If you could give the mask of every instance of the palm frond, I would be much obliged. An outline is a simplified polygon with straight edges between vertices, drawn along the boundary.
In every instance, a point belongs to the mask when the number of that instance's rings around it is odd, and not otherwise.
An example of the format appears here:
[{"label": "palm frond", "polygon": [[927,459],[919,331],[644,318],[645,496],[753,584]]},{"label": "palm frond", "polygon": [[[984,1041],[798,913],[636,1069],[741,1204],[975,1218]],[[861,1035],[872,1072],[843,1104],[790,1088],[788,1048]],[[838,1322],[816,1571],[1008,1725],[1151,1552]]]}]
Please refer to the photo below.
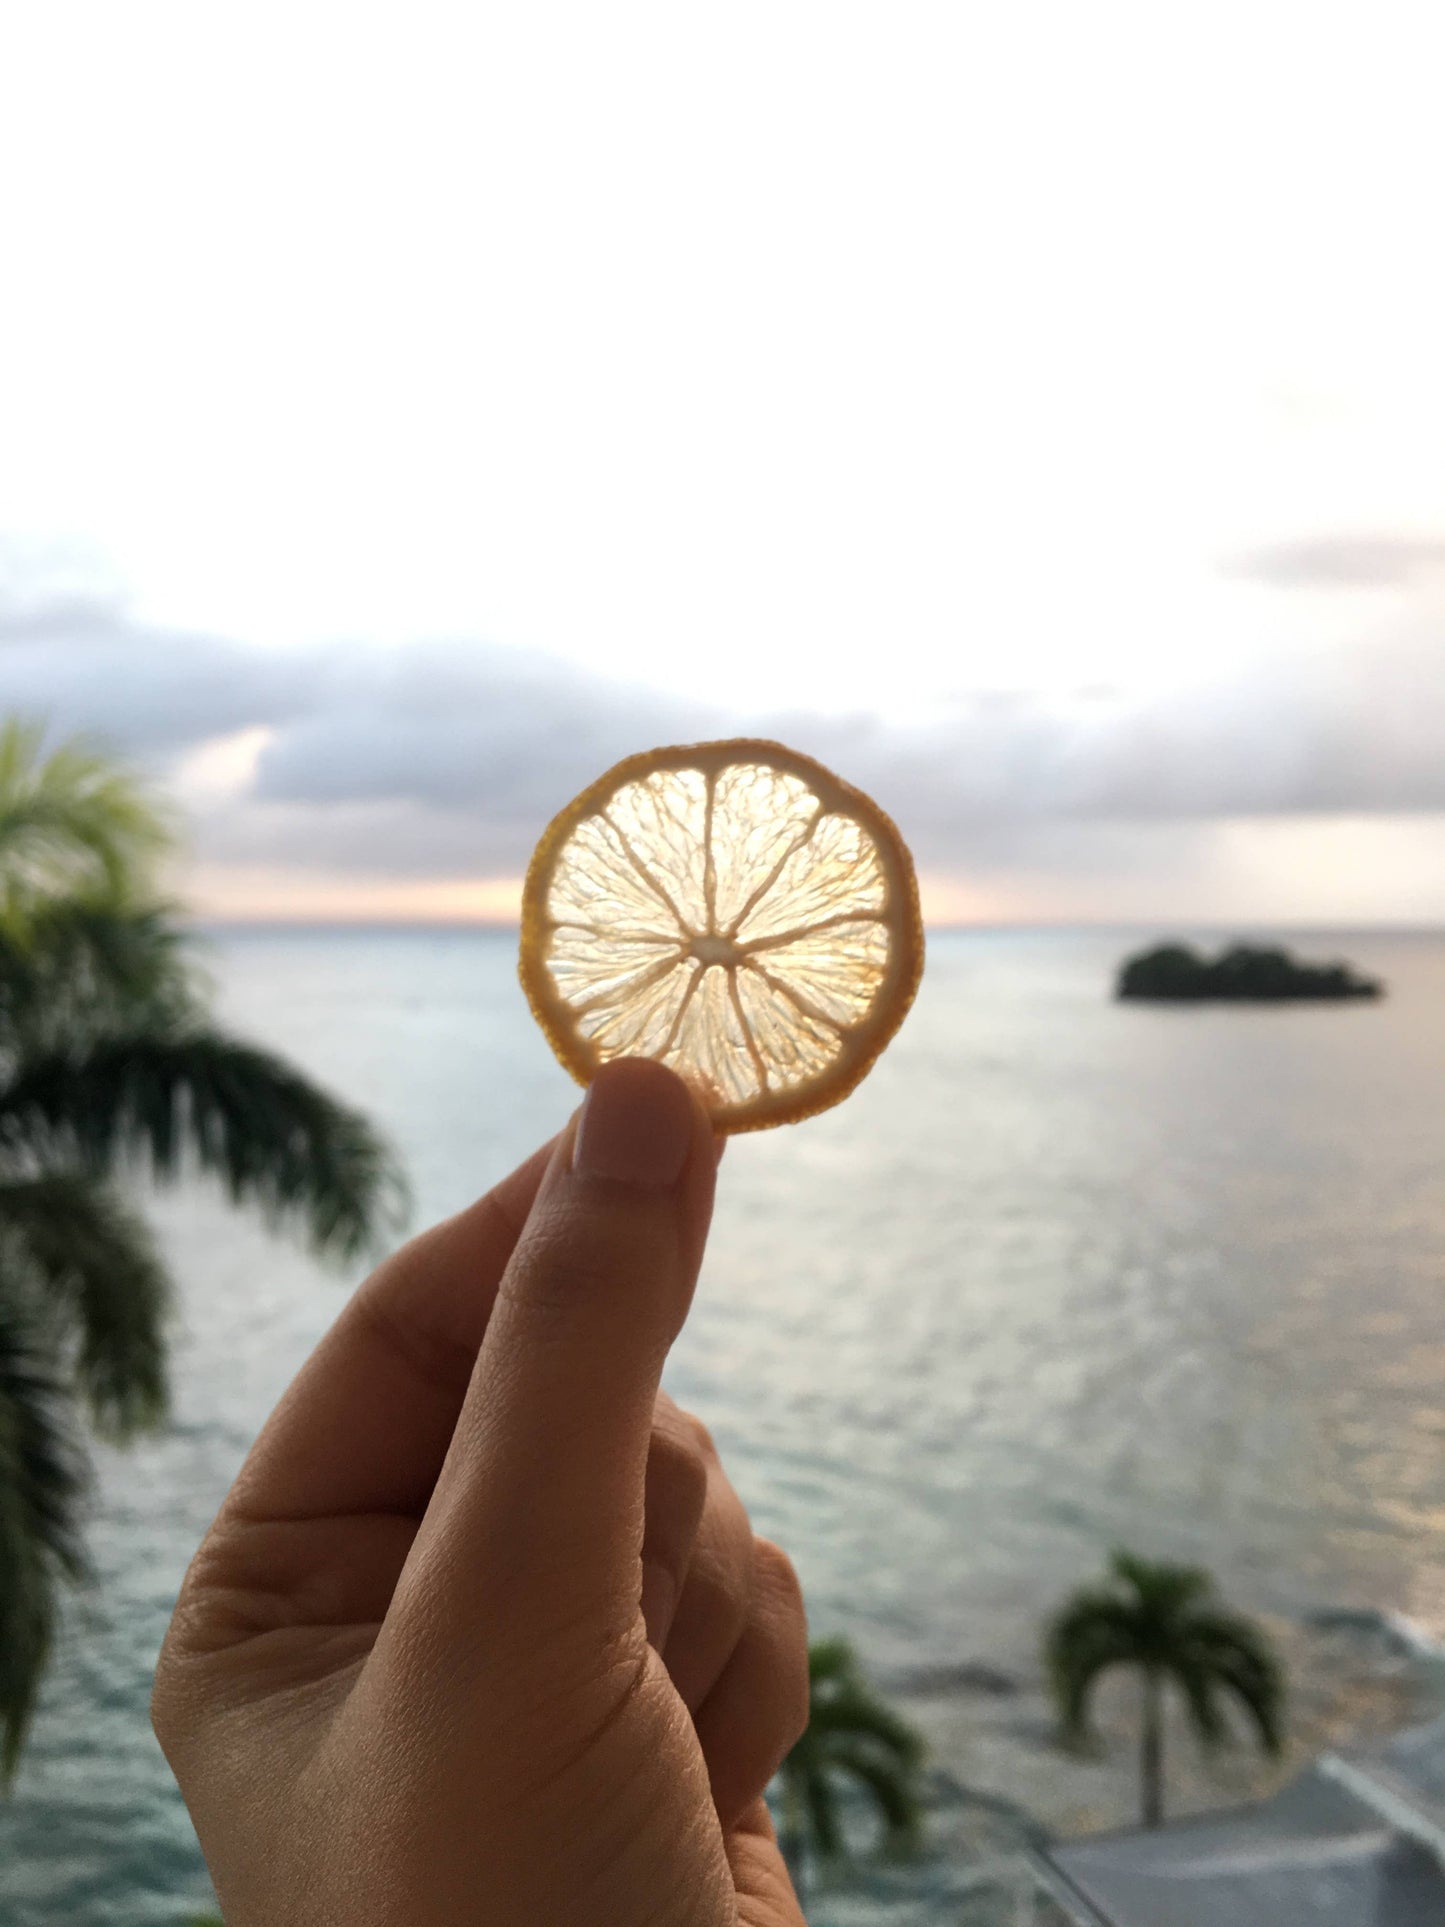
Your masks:
[{"label": "palm frond", "polygon": [[131,902],[111,891],[59,896],[37,904],[23,921],[0,922],[0,1046],[13,1054],[147,1026],[173,1025],[199,1010],[200,977],[187,954],[190,939],[177,922],[173,906],[160,902]]},{"label": "palm frond", "polygon": [[857,1657],[851,1642],[844,1637],[835,1635],[813,1641],[809,1648],[809,1679],[814,1686],[821,1682],[856,1674],[858,1669]]},{"label": "palm frond", "polygon": [[88,1464],[74,1423],[70,1391],[51,1370],[43,1334],[0,1276],[0,1786],[9,1781],[17,1765],[56,1628],[61,1584],[89,1576],[80,1538],[80,1510],[88,1482]]},{"label": "palm frond", "polygon": [[809,1841],[820,1858],[834,1858],[844,1851],[844,1838],[837,1808],[835,1782],[839,1773],[849,1773],[868,1788],[881,1810],[890,1843],[897,1844],[913,1837],[921,1809],[917,1792],[917,1774],[925,1752],[921,1737],[873,1693],[849,1640],[836,1637],[814,1641],[809,1648],[810,1704],[808,1725],[781,1768],[789,1810],[807,1815]]},{"label": "palm frond", "polygon": [[165,1414],[168,1279],[146,1228],[109,1187],[109,1179],[138,1174],[169,1181],[194,1170],[218,1177],[233,1202],[257,1208],[274,1228],[299,1230],[321,1254],[350,1259],[400,1222],[407,1193],[394,1153],[365,1120],[278,1057],[240,1042],[206,1023],[207,998],[176,910],[154,897],[154,867],[172,844],[172,819],[138,779],[80,742],[49,748],[38,726],[0,725],[0,1780],[14,1769],[53,1636],[60,1586],[84,1575],[78,1516],[88,1470],[76,1424],[83,1407],[99,1430],[123,1440]]},{"label": "palm frond", "polygon": [[273,1227],[298,1226],[318,1252],[349,1260],[378,1242],[404,1215],[407,1188],[394,1154],[361,1113],[341,1104],[282,1059],[213,1029],[199,1027],[107,1039],[79,1052],[60,1050],[29,1056],[0,1095],[0,1141],[45,1142],[56,1156],[77,1160],[99,1177],[140,1159],[158,1180],[174,1180],[190,1165],[220,1178],[232,1203],[256,1206]]},{"label": "palm frond", "polygon": [[809,1723],[819,1735],[867,1739],[898,1760],[906,1763],[921,1760],[924,1749],[920,1736],[904,1719],[868,1692],[850,1691],[813,1702]]},{"label": "palm frond", "polygon": [[6,916],[22,916],[30,899],[101,885],[110,888],[139,885],[174,839],[166,811],[139,781],[103,754],[75,740],[46,750],[43,726],[13,719],[0,727],[0,897]]},{"label": "palm frond", "polygon": [[1219,1688],[1227,1692],[1240,1706],[1257,1731],[1261,1743],[1270,1754],[1278,1754],[1282,1748],[1286,1688],[1284,1671],[1270,1640],[1260,1627],[1243,1616],[1219,1608],[1195,1615],[1189,1623],[1187,1653],[1190,1664],[1209,1672]]},{"label": "palm frond", "polygon": [[1216,1676],[1208,1666],[1200,1664],[1187,1654],[1181,1654],[1170,1669],[1170,1675],[1185,1696],[1194,1729],[1201,1743],[1208,1749],[1218,1747],[1229,1738],[1229,1729],[1218,1701]]},{"label": "palm frond", "polygon": [[1089,1709],[1093,1690],[1103,1673],[1116,1666],[1139,1663],[1144,1656],[1137,1610],[1112,1592],[1092,1589],[1075,1594],[1046,1629],[1044,1645],[1045,1663],[1062,1730],[1071,1743],[1084,1741],[1090,1733]]},{"label": "palm frond", "polygon": [[851,1775],[866,1787],[884,1818],[887,1843],[893,1847],[905,1847],[916,1843],[921,1824],[922,1807],[913,1770],[879,1759],[860,1747],[840,1744],[831,1755],[835,1768]]},{"label": "palm frond", "polygon": [[170,1303],[170,1282],[146,1225],[101,1185],[76,1176],[54,1175],[0,1184],[0,1244],[17,1280],[33,1282],[37,1314],[58,1330],[74,1361],[75,1380],[99,1432],[117,1443],[158,1424],[168,1406],[165,1330]]},{"label": "palm frond", "polygon": [[1157,1563],[1120,1549],[1111,1556],[1109,1583],[1075,1593],[1045,1629],[1044,1655],[1064,1732],[1075,1740],[1087,1734],[1089,1702],[1095,1681],[1111,1666],[1132,1665],[1173,1679],[1185,1696],[1194,1727],[1205,1746],[1217,1745],[1230,1735],[1220,1695],[1238,1702],[1254,1725],[1266,1750],[1278,1752],[1283,1739],[1284,1675],[1269,1638],[1254,1622],[1215,1603],[1210,1576],[1200,1568]]},{"label": "palm frond", "polygon": [[810,1826],[811,1844],[820,1858],[833,1859],[843,1854],[844,1841],[835,1789],[828,1773],[815,1767],[804,1775],[801,1791]]},{"label": "palm frond", "polygon": [[1142,1609],[1153,1617],[1164,1619],[1176,1616],[1213,1589],[1209,1574],[1199,1568],[1152,1561],[1121,1548],[1111,1553],[1110,1566],[1115,1578],[1135,1595]]},{"label": "palm frond", "polygon": [[915,1730],[876,1695],[866,1679],[850,1641],[835,1637],[814,1642],[809,1651],[810,1692],[809,1737],[821,1741],[836,1734],[861,1736],[875,1742],[903,1762],[917,1761],[922,1758],[923,1742]]},{"label": "palm frond", "polygon": [[1112,1589],[1088,1587],[1080,1589],[1070,1596],[1046,1626],[1045,1643],[1049,1651],[1065,1648],[1077,1639],[1107,1628],[1122,1640],[1138,1638],[1139,1618],[1137,1605]]}]

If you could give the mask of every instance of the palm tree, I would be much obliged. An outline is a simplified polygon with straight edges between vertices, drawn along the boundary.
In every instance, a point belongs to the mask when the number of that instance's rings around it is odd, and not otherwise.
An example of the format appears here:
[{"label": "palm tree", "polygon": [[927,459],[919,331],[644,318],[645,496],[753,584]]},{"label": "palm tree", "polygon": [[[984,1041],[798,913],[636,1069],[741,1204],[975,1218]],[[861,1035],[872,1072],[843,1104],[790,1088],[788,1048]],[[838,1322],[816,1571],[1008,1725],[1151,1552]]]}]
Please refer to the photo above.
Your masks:
[{"label": "palm tree", "polygon": [[1117,1665],[1137,1668],[1142,1675],[1143,1713],[1141,1740],[1142,1819],[1145,1827],[1158,1827],[1163,1819],[1164,1745],[1163,1721],[1165,1686],[1172,1683],[1183,1696],[1189,1720],[1201,1743],[1211,1748],[1231,1736],[1223,1702],[1233,1700],[1252,1724],[1262,1748],[1273,1756],[1281,1750],[1285,1688],[1283,1670],[1266,1635],[1254,1622],[1215,1603],[1210,1576],[1199,1569],[1152,1563],[1122,1550],[1112,1554],[1109,1581],[1073,1594],[1045,1631],[1045,1659],[1064,1734],[1074,1744],[1088,1737],[1090,1696],[1101,1674]]},{"label": "palm tree", "polygon": [[160,1427],[168,1408],[166,1331],[172,1287],[151,1233],[124,1196],[128,1179],[173,1180],[194,1170],[218,1177],[232,1203],[256,1207],[274,1228],[300,1232],[319,1253],[346,1261],[368,1247],[400,1214],[405,1193],[393,1156],[360,1114],[340,1104],[282,1060],[218,1030],[176,912],[154,894],[154,867],[171,845],[171,824],[142,785],[105,758],[71,742],[46,752],[41,731],[13,722],[0,728],[0,1787],[13,1777],[55,1630],[63,1587],[88,1577],[80,1520],[90,1471],[83,1422],[114,1443]]},{"label": "palm tree", "polygon": [[922,1799],[918,1781],[924,1750],[921,1738],[874,1695],[863,1676],[850,1642],[836,1637],[812,1643],[809,1656],[810,1711],[807,1729],[785,1760],[781,1770],[783,1817],[780,1843],[795,1886],[801,1898],[809,1849],[821,1860],[836,1859],[845,1849],[838,1805],[838,1779],[844,1775],[860,1783],[881,1815],[886,1849],[903,1850],[916,1843],[921,1823]]}]

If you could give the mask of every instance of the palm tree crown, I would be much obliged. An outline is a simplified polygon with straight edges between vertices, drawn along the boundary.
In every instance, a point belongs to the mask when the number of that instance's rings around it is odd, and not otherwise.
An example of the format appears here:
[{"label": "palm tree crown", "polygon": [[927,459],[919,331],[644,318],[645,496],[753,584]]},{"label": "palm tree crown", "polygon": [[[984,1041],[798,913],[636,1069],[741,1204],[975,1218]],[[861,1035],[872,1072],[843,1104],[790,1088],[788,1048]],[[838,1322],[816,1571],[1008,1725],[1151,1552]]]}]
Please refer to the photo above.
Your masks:
[{"label": "palm tree crown", "polygon": [[1144,1694],[1141,1758],[1143,1820],[1146,1827],[1160,1824],[1163,1814],[1163,1692],[1171,1682],[1183,1697],[1190,1722],[1201,1742],[1210,1748],[1230,1737],[1225,1705],[1231,1701],[1246,1715],[1265,1751],[1276,1755],[1282,1746],[1284,1675],[1267,1637],[1255,1623],[1216,1602],[1210,1577],[1200,1569],[1148,1562],[1122,1550],[1112,1556],[1108,1583],[1076,1592],[1050,1624],[1045,1635],[1045,1660],[1065,1736],[1073,1742],[1088,1736],[1091,1693],[1104,1672],[1116,1666],[1134,1667],[1142,1673]]},{"label": "palm tree crown", "polygon": [[281,1059],[229,1036],[209,1020],[205,987],[173,908],[154,892],[153,871],[173,840],[165,815],[138,782],[106,759],[72,743],[46,751],[41,731],[13,722],[0,728],[0,1782],[13,1774],[53,1637],[62,1587],[88,1574],[79,1526],[89,1467],[80,1419],[117,1443],[161,1424],[167,1411],[166,1330],[172,1287],[147,1226],[125,1199],[123,1184],[141,1175],[165,1182],[194,1170],[218,1177],[232,1202],[257,1207],[275,1228],[299,1232],[320,1254],[352,1259],[401,1215],[405,1190],[392,1154],[361,1115],[331,1098]]},{"label": "palm tree crown", "polygon": [[838,1857],[845,1846],[837,1798],[839,1778],[851,1778],[862,1786],[882,1817],[885,1847],[902,1851],[916,1841],[923,1811],[918,1777],[924,1750],[920,1736],[875,1696],[861,1672],[854,1650],[846,1639],[832,1638],[814,1642],[810,1649],[810,1709],[807,1729],[788,1755],[781,1770],[783,1813],[781,1844],[795,1884],[800,1894],[807,1850],[826,1860]]}]

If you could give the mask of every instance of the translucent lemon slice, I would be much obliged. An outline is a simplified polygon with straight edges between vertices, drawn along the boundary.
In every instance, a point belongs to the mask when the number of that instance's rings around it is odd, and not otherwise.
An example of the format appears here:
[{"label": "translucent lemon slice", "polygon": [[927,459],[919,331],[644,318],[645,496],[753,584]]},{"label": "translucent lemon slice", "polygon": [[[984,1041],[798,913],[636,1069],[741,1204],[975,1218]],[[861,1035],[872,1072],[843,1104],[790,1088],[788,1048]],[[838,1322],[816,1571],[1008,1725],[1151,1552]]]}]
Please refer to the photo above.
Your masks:
[{"label": "translucent lemon slice", "polygon": [[923,936],[913,864],[895,825],[870,799],[812,760],[775,742],[739,739],[647,751],[622,761],[556,816],[534,852],[524,887],[520,974],[529,1002],[562,1064],[583,1084],[609,1058],[633,1054],[663,1060],[699,1089],[720,1132],[740,1132],[799,1120],[835,1104],[859,1083],[897,1030],[914,997],[922,970]]}]

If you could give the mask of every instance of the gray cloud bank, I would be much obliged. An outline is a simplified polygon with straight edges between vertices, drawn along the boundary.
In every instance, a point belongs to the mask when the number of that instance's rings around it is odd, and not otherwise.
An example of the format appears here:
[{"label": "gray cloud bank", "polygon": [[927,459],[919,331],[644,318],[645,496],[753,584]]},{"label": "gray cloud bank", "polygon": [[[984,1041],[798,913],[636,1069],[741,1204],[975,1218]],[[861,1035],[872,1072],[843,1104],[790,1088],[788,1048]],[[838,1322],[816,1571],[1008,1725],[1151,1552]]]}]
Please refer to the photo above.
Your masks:
[{"label": "gray cloud bank", "polygon": [[246,793],[198,802],[198,850],[205,859],[413,878],[516,873],[550,814],[615,759],[654,743],[738,733],[774,735],[816,755],[870,791],[895,815],[924,866],[946,869],[965,855],[1007,852],[1024,825],[1132,824],[1310,812],[1445,811],[1445,629],[1424,620],[1356,649],[1264,654],[1246,676],[1212,682],[1205,664],[1183,685],[1148,698],[1094,688],[1067,698],[988,690],[947,700],[927,722],[903,728],[869,715],[838,717],[709,706],[545,659],[463,641],[386,648],[333,645],[278,651],[143,625],[106,601],[73,596],[23,602],[0,587],[0,710],[47,718],[58,733],[89,731],[165,775],[196,747],[259,725],[272,732]]}]

